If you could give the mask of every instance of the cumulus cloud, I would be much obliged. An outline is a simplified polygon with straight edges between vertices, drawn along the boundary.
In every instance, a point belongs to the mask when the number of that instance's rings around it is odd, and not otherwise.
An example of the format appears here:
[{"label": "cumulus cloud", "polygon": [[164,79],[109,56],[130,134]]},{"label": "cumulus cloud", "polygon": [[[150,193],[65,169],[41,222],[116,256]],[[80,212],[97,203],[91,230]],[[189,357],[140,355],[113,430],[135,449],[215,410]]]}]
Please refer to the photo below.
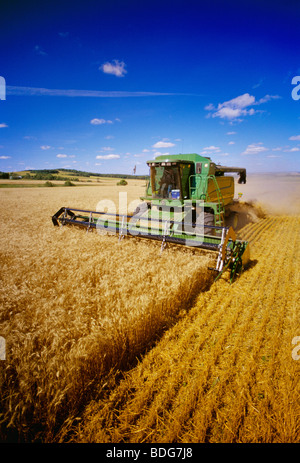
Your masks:
[{"label": "cumulus cloud", "polygon": [[96,156],[96,159],[106,160],[119,159],[120,157],[120,155],[114,154],[110,154],[108,155],[100,155]]},{"label": "cumulus cloud", "polygon": [[5,123],[0,123],[0,128],[5,128],[9,126]]},{"label": "cumulus cloud", "polygon": [[43,145],[39,147],[43,150],[47,150],[51,148],[51,146],[47,145]]},{"label": "cumulus cloud", "polygon": [[59,158],[66,158],[69,157],[65,154],[57,154],[56,157]]},{"label": "cumulus cloud", "polygon": [[118,77],[123,77],[127,72],[125,68],[125,63],[122,61],[116,60],[111,61],[113,62],[107,62],[102,65],[99,69],[101,70],[105,73],[114,75]]},{"label": "cumulus cloud", "polygon": [[258,142],[260,143],[255,143],[248,145],[245,151],[240,154],[245,155],[254,155],[259,154],[263,152],[268,151],[268,148],[264,147],[263,144],[264,143]]},{"label": "cumulus cloud", "polygon": [[156,148],[163,148],[174,147],[175,145],[174,143],[161,141],[156,143],[151,147],[158,149]]},{"label": "cumulus cloud", "polygon": [[6,160],[4,159],[9,159],[12,157],[10,156],[0,156],[0,159]]},{"label": "cumulus cloud", "polygon": [[289,137],[289,140],[300,141],[300,135],[296,135],[298,136],[293,136]]},{"label": "cumulus cloud", "polygon": [[100,125],[108,123],[108,124],[112,124],[113,122],[110,120],[101,119],[97,118],[95,118],[91,120],[90,123],[94,125]]},{"label": "cumulus cloud", "polygon": [[[205,110],[209,111],[208,117],[217,117],[222,119],[226,119],[230,121],[237,120],[242,120],[239,118],[246,116],[251,116],[261,111],[255,110],[252,106],[256,106],[267,102],[273,99],[281,98],[276,95],[266,95],[262,98],[256,101],[255,97],[249,94],[248,92],[237,97],[219,104],[216,108],[213,104],[206,105]],[[229,135],[233,133],[228,132]]]}]

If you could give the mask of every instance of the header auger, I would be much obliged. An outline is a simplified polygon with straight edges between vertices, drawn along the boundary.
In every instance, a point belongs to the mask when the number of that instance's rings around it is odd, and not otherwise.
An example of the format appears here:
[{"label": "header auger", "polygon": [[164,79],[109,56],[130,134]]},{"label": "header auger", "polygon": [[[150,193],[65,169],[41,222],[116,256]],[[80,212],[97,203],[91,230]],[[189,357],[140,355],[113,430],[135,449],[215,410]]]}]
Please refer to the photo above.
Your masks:
[{"label": "header auger", "polygon": [[155,160],[146,162],[150,168],[150,177],[145,196],[141,198],[142,202],[133,215],[94,211],[63,207],[52,217],[53,225],[76,225],[90,230],[95,229],[117,234],[121,240],[125,235],[161,241],[161,252],[168,243],[199,249],[204,249],[216,252],[216,266],[212,269],[216,274],[216,280],[220,277],[226,269],[230,269],[230,282],[242,271],[250,258],[248,242],[237,239],[236,234],[233,228],[236,224],[238,217],[233,211],[236,203],[234,199],[234,178],[223,174],[227,172],[237,172],[240,176],[239,183],[246,183],[246,170],[242,168],[225,167],[214,164],[209,158],[205,158],[196,154],[158,156]]}]

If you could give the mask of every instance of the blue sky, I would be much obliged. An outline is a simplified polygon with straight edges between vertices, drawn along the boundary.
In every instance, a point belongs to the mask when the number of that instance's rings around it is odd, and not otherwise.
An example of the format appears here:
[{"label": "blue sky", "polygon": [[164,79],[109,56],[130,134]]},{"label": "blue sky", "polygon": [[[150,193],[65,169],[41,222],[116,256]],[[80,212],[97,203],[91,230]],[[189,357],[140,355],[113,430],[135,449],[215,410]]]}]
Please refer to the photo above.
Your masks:
[{"label": "blue sky", "polygon": [[297,98],[297,86],[291,80],[300,74],[300,1],[228,1],[126,0],[17,2],[13,0],[2,7],[0,23],[0,74],[5,80],[5,99],[0,99],[0,171],[18,171],[26,169],[71,168],[93,172],[131,174],[135,165],[137,174],[148,174],[146,161],[158,155],[195,152],[210,157],[216,162],[230,166],[246,167],[249,172],[300,171],[300,100],[292,98],[292,89]]}]

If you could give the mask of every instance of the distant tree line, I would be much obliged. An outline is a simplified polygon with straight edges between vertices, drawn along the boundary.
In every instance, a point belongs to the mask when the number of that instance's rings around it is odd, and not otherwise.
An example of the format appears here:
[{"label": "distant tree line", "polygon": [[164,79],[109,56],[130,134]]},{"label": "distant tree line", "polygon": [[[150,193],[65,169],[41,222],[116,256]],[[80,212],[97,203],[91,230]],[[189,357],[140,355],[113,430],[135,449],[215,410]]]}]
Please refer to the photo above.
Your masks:
[{"label": "distant tree line", "polygon": [[[50,180],[67,180],[71,177],[62,177],[60,172],[65,172],[73,174],[74,176],[87,177],[104,177],[109,178],[142,179],[146,179],[149,177],[146,175],[141,175],[119,174],[107,174],[93,173],[84,171],[80,171],[73,169],[64,169],[66,168],[58,170],[56,169],[31,170],[27,171],[34,174],[34,178],[31,174],[31,178]],[[54,178],[47,178],[44,176],[51,176]],[[77,181],[74,178],[73,181]]]},{"label": "distant tree line", "polygon": [[[83,171],[79,171],[74,169],[44,169],[40,170],[28,170],[25,175],[22,176],[22,178],[27,179],[41,180],[50,181],[56,180],[67,181],[79,181],[79,177],[103,177],[110,178],[133,179],[140,179],[144,180],[148,179],[148,175],[141,175],[119,174],[104,174],[87,172]],[[11,173],[0,172],[0,179],[20,178],[17,174]],[[62,172],[70,173],[74,175],[74,177],[66,176],[61,175]]]}]

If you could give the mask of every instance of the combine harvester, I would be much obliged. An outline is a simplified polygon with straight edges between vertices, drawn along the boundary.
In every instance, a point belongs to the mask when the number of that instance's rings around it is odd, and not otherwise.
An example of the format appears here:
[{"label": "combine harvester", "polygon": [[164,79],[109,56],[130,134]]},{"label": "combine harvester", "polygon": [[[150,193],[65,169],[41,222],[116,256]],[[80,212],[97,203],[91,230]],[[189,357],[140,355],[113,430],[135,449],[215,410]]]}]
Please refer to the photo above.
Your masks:
[{"label": "combine harvester", "polygon": [[204,249],[216,252],[216,265],[212,270],[216,272],[217,280],[226,269],[230,269],[230,282],[239,274],[250,259],[249,244],[245,241],[238,240],[234,230],[238,216],[235,211],[238,201],[234,197],[234,177],[223,174],[228,173],[238,173],[239,177],[238,183],[246,183],[246,169],[242,168],[226,167],[215,164],[211,159],[197,154],[180,154],[178,155],[162,155],[147,163],[150,168],[150,178],[144,197],[139,198],[143,201],[132,215],[74,209],[69,207],[63,207],[52,217],[53,225],[76,225],[88,229],[96,229],[118,234],[120,239],[127,236],[157,240],[161,241],[161,252],[168,243],[199,249]]}]

